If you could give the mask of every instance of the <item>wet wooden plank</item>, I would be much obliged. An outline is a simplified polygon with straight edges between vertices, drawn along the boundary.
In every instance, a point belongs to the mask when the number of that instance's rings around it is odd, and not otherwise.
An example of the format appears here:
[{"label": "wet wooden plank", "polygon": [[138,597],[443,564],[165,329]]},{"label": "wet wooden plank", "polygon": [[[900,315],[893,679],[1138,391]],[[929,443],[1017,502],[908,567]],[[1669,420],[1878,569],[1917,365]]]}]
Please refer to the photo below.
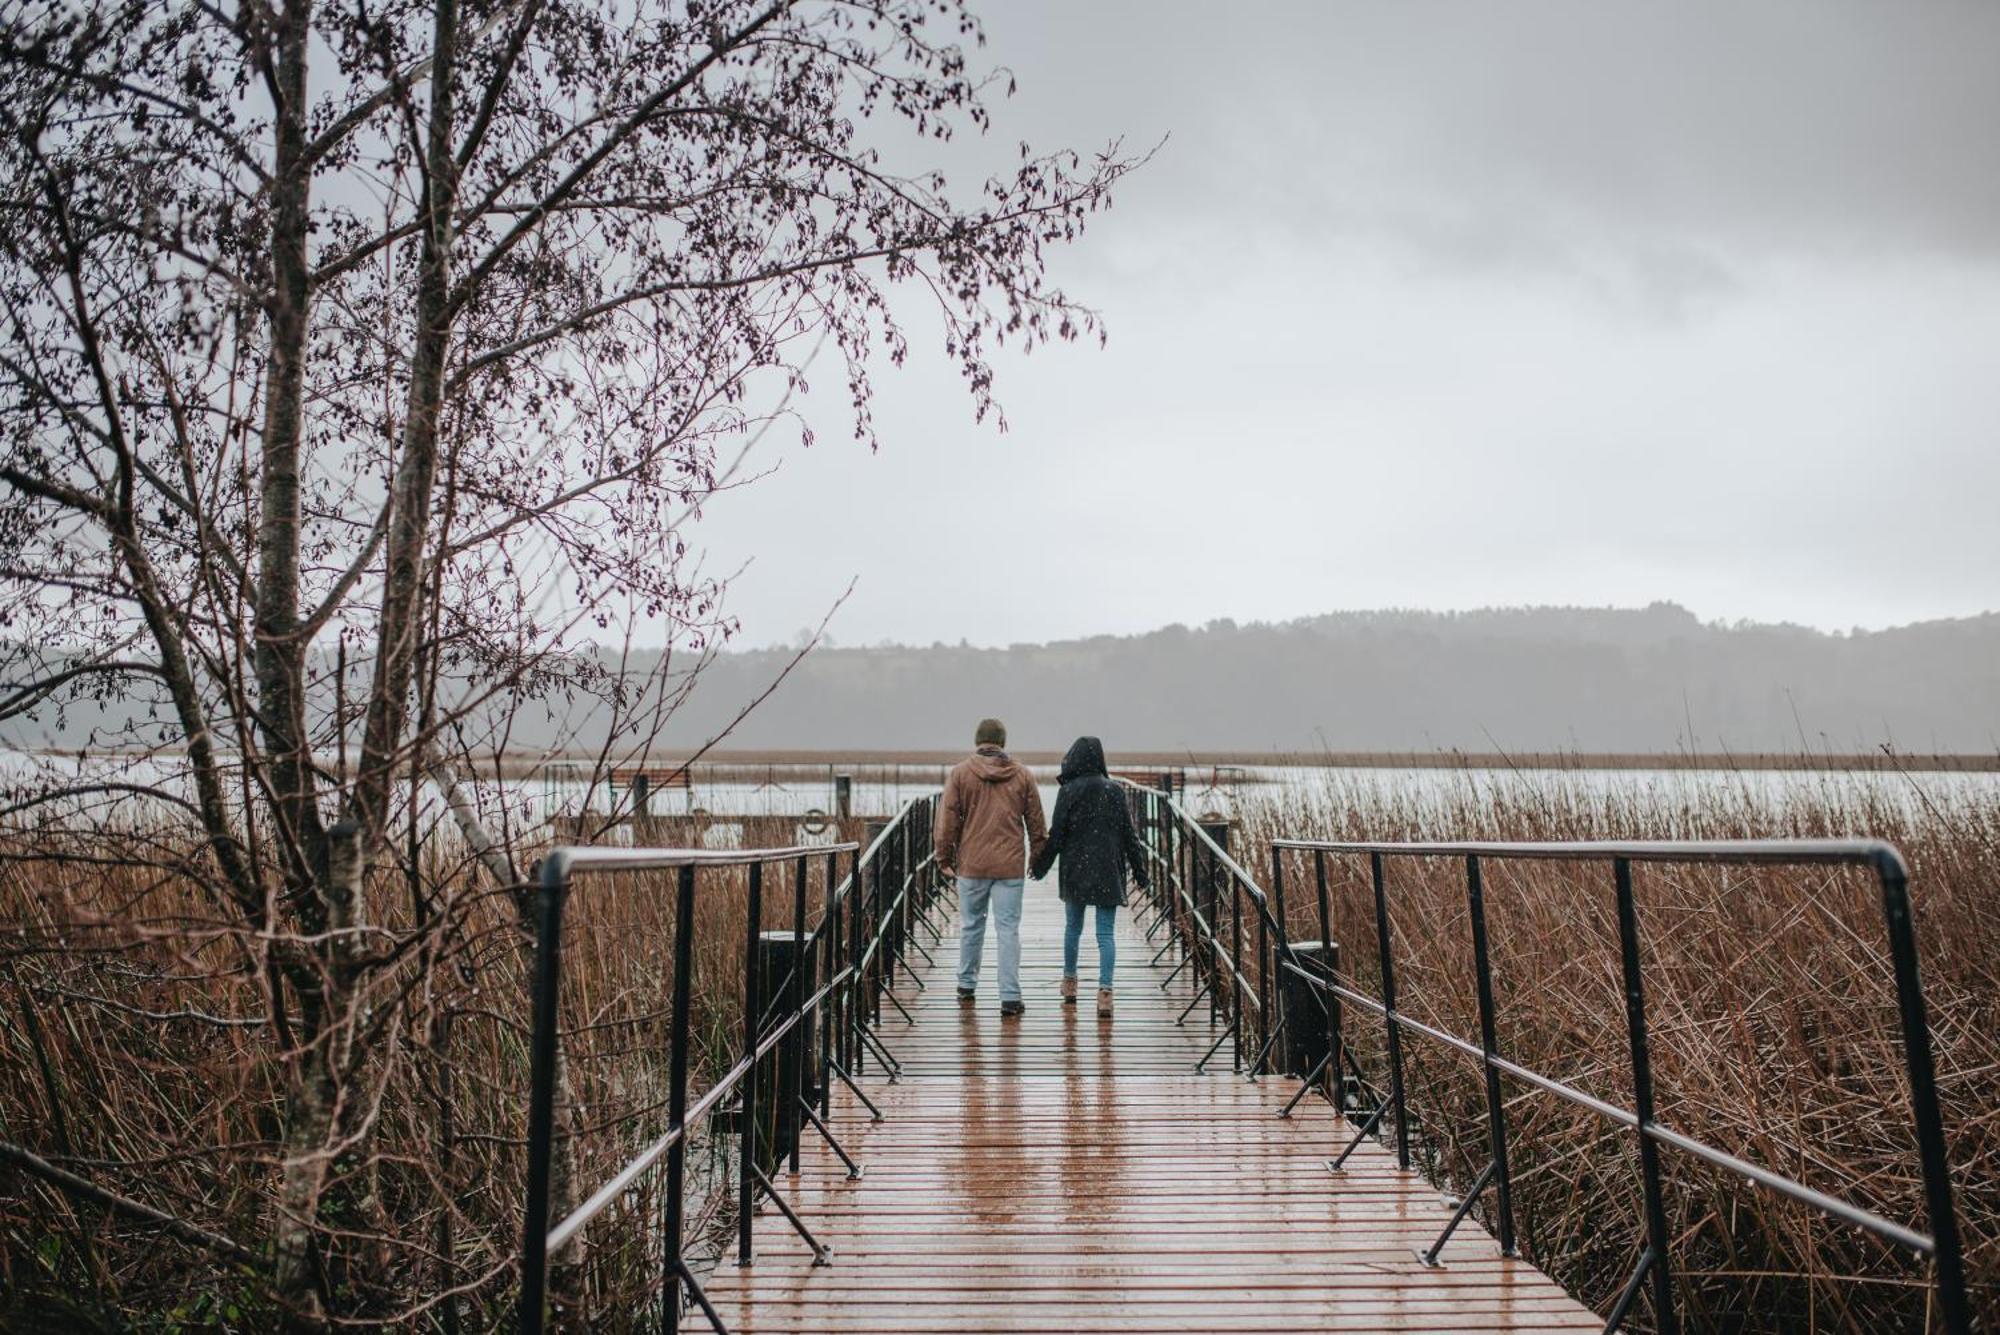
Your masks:
[{"label": "wet wooden plank", "polygon": [[1352,1133],[1320,1100],[1308,1099],[1288,1121],[1275,1116],[1297,1086],[1282,1077],[1252,1082],[1229,1072],[1226,1050],[1210,1075],[1191,1070],[1217,1033],[1205,1001],[1177,1024],[1193,995],[1184,979],[1162,990],[1168,968],[1149,965],[1155,949],[1123,914],[1115,1016],[1094,1015],[1094,943],[1086,932],[1080,1006],[1058,1005],[1061,915],[1049,894],[1032,891],[1023,926],[1024,1017],[1002,1020],[993,983],[993,937],[977,1003],[961,1007],[954,996],[957,941],[949,932],[919,975],[896,988],[914,1023],[887,1008],[881,1033],[904,1066],[894,1086],[872,1072],[867,1087],[888,1118],[877,1124],[844,1091],[833,1108],[835,1128],[868,1172],[857,1182],[815,1141],[780,1186],[834,1256],[821,1268],[773,1208],[759,1212],[754,1264],[739,1269],[730,1255],[704,1282],[731,1331],[933,1334],[948,1332],[1538,1332],[1598,1330],[1602,1322],[1531,1265],[1504,1256],[1474,1221],[1465,1223],[1434,1270],[1415,1256],[1444,1228],[1450,1210],[1434,1190],[1371,1142],[1336,1176],[1324,1164]]}]

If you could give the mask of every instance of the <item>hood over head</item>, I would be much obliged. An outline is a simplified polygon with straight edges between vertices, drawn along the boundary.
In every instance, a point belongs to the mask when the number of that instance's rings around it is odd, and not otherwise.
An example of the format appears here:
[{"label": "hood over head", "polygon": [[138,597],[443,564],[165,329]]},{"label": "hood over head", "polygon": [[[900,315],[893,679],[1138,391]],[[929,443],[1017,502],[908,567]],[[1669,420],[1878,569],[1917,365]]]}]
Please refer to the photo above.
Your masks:
[{"label": "hood over head", "polygon": [[981,745],[969,759],[975,774],[981,779],[990,783],[1006,782],[1025,771],[1004,751],[992,744]]},{"label": "hood over head", "polygon": [[1066,754],[1060,771],[1059,782],[1066,783],[1078,778],[1091,776],[1108,777],[1104,752],[1100,739],[1084,735],[1075,741]]}]

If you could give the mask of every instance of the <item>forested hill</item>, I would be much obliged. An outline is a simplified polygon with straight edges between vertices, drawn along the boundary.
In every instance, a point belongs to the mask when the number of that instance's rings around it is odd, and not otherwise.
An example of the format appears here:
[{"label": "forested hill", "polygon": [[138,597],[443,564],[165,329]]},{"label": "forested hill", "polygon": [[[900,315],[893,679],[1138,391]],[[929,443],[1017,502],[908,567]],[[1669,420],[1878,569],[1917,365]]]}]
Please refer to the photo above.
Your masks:
[{"label": "forested hill", "polygon": [[[1278,624],[1172,626],[1146,634],[987,649],[943,646],[815,649],[724,743],[730,749],[947,751],[965,743],[980,716],[1005,718],[1017,749],[1060,750],[1078,733],[1100,734],[1115,750],[1136,751],[1800,752],[1866,752],[1888,741],[1905,753],[2000,752],[2000,614],[1836,635],[1784,624],[1706,624],[1673,603],[1638,609],[1521,608],[1452,613],[1394,611],[1341,613]],[[49,702],[0,726],[0,745],[70,748],[129,745],[154,733],[171,746],[167,706],[138,683],[116,699]],[[791,649],[720,653],[665,727],[664,747],[680,751],[711,739],[785,670]],[[594,747],[605,729],[601,708],[581,694],[567,702],[534,703],[467,729],[468,737],[506,737],[509,750]],[[365,688],[366,664],[349,663],[353,694]],[[654,665],[640,653],[631,664],[641,673]]]},{"label": "forested hill", "polygon": [[[955,746],[983,714],[1007,719],[1019,748],[1058,748],[1079,733],[1096,733],[1124,749],[1584,751],[1862,751],[1887,741],[1906,751],[1992,752],[2000,747],[2000,614],[1836,635],[1784,624],[1705,624],[1684,608],[1664,603],[1641,609],[1522,608],[1450,613],[1388,611],[1335,614],[1279,624],[1173,626],[1147,634],[987,649],[941,646],[820,649],[730,737],[731,747],[932,748]],[[708,736],[781,670],[790,653],[760,650],[719,657],[672,728],[675,741]]]}]

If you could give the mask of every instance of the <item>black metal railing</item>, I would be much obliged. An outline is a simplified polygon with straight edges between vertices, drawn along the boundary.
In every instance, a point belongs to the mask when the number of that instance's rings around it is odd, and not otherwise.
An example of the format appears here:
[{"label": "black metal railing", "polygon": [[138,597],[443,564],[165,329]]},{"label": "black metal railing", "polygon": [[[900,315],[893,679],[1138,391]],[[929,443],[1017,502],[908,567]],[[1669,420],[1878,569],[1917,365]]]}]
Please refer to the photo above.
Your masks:
[{"label": "black metal railing", "polygon": [[[1515,1254],[1516,1241],[1508,1166],[1508,1120],[1500,1078],[1510,1077],[1633,1130],[1639,1162],[1647,1242],[1607,1319],[1606,1331],[1618,1330],[1649,1279],[1656,1326],[1667,1335],[1679,1330],[1662,1185],[1661,1148],[1671,1148],[1931,1260],[1939,1319],[1948,1335],[1968,1335],[1972,1327],[1917,954],[1905,862],[1893,845],[1871,840],[1819,840],[1519,843],[1475,842],[1384,843],[1280,839],[1271,846],[1277,922],[1282,922],[1283,855],[1289,851],[1313,854],[1322,940],[1331,942],[1326,861],[1339,856],[1368,857],[1381,996],[1368,996],[1343,975],[1303,968],[1295,959],[1280,964],[1329,997],[1323,1009],[1331,1068],[1358,1067],[1340,1034],[1340,1000],[1382,1017],[1390,1088],[1378,1098],[1351,1141],[1329,1165],[1337,1171],[1357,1145],[1390,1117],[1400,1166],[1410,1167],[1410,1119],[1405,1096],[1401,1038],[1408,1031],[1477,1060],[1484,1076],[1489,1161],[1467,1189],[1443,1235],[1420,1255],[1430,1266],[1474,1202],[1493,1190],[1495,1230],[1504,1253]],[[1928,1235],[1674,1130],[1656,1121],[1633,864],[1846,865],[1871,869],[1878,880],[1900,1017],[1912,1122],[1929,1215]],[[1622,961],[1633,1107],[1625,1109],[1509,1059],[1499,1049],[1482,869],[1486,860],[1549,860],[1609,862]],[[1464,863],[1480,1034],[1476,1043],[1415,1019],[1397,1009],[1386,858],[1457,858]],[[1309,1086],[1326,1066],[1305,1076]]]},{"label": "black metal railing", "polygon": [[1217,1037],[1195,1066],[1202,1071],[1227,1042],[1232,1045],[1232,1069],[1253,1079],[1272,1070],[1272,1054],[1285,1031],[1286,1019],[1275,999],[1279,966],[1304,969],[1309,966],[1285,935],[1282,909],[1228,852],[1229,824],[1191,818],[1165,787],[1150,788],[1127,782],[1124,786],[1141,843],[1153,865],[1147,906],[1149,940],[1163,927],[1168,935],[1153,957],[1156,964],[1177,947],[1182,958],[1160,985],[1165,991],[1185,972],[1196,981],[1194,995],[1177,1021],[1184,1024],[1205,999],[1209,1004],[1209,1022]]},{"label": "black metal railing", "polygon": [[[1363,1141],[1389,1119],[1401,1168],[1412,1163],[1402,1043],[1407,1030],[1473,1058],[1482,1066],[1490,1159],[1463,1195],[1442,1235],[1418,1255],[1430,1266],[1474,1204],[1492,1189],[1496,1235],[1505,1254],[1516,1254],[1503,1074],[1634,1130],[1649,1240],[1607,1318],[1606,1332],[1619,1329],[1648,1279],[1658,1328],[1667,1335],[1678,1331],[1663,1198],[1660,1146],[1673,1148],[1931,1260],[1941,1326],[1950,1335],[1967,1335],[1972,1327],[1919,967],[1905,863],[1896,848],[1875,840],[1816,840],[1524,843],[1378,843],[1281,839],[1272,842],[1270,893],[1229,853],[1227,824],[1194,820],[1168,792],[1126,784],[1133,816],[1153,865],[1149,931],[1168,929],[1155,961],[1179,947],[1182,958],[1161,987],[1188,971],[1197,984],[1182,1021],[1206,998],[1218,1039],[1195,1065],[1203,1069],[1225,1042],[1234,1042],[1233,1068],[1254,1079],[1271,1070],[1272,1053],[1292,1016],[1278,1002],[1278,979],[1289,975],[1323,999],[1308,1017],[1323,1026],[1324,1053],[1301,1074],[1301,1087],[1279,1115],[1288,1117],[1302,1097],[1320,1085],[1343,1116],[1349,1084],[1374,1101],[1329,1167],[1338,1172]],[[1901,1024],[1912,1124],[1924,1185],[1930,1233],[1918,1231],[1668,1128],[1656,1120],[1632,868],[1636,862],[1859,866],[1875,871],[1879,885]],[[1610,862],[1621,951],[1634,1108],[1622,1108],[1506,1058],[1499,1050],[1491,955],[1486,928],[1482,859]],[[1476,1044],[1399,1012],[1384,860],[1395,857],[1464,859],[1480,1034]],[[1332,934],[1327,858],[1368,856],[1381,997],[1360,993],[1336,966],[1338,944]],[[1319,931],[1318,950],[1291,940],[1285,901],[1284,853],[1311,852]],[[1341,1000],[1383,1017],[1388,1090],[1369,1080],[1341,1031]]]},{"label": "black metal railing", "polygon": [[[661,1225],[661,1325],[674,1333],[690,1299],[719,1331],[723,1329],[682,1249],[686,1202],[685,1154],[691,1127],[722,1110],[729,1097],[741,1141],[737,1207],[738,1261],[749,1263],[757,1197],[773,1202],[824,1265],[831,1256],[773,1184],[765,1166],[775,1148],[797,1173],[801,1128],[814,1126],[857,1177],[861,1169],[834,1138],[824,1119],[835,1079],[846,1085],[879,1121],[881,1114],[855,1082],[872,1054],[893,1082],[899,1067],[875,1034],[884,1000],[900,1007],[891,990],[908,949],[923,950],[913,933],[939,888],[930,853],[936,796],[908,802],[895,819],[874,830],[865,851],[859,843],[747,850],[563,847],[551,850],[537,867],[536,954],[533,976],[527,1183],[517,1324],[523,1333],[541,1332],[548,1315],[548,1263],[606,1208],[663,1163],[666,1176]],[[551,1224],[563,929],[566,906],[577,878],[650,871],[674,871],[676,895],[665,1124],[661,1135],[562,1219]],[[744,944],[744,1016],[741,1052],[699,1098],[689,1104],[692,951],[699,872],[717,868],[747,868]],[[785,971],[769,984],[760,945],[766,870],[775,867],[792,870],[792,921]],[[807,931],[808,878],[814,862],[824,863],[824,902],[817,924]],[[760,1068],[777,1061],[772,1091],[761,1088]]]}]

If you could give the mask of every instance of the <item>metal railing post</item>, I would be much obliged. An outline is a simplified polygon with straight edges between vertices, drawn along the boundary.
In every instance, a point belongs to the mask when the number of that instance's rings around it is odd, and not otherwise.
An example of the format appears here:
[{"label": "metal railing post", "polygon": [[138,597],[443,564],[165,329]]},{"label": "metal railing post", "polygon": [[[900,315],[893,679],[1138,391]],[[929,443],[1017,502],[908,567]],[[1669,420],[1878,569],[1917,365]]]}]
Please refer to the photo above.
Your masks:
[{"label": "metal railing post", "polygon": [[1968,1335],[1972,1328],[1970,1302],[1966,1292],[1961,1245],[1953,1203],[1926,1009],[1921,987],[1906,870],[1900,858],[1885,850],[1872,859],[1878,876],[1891,951],[1912,1101],[1912,1112],[1924,1176],[1940,1313],[1948,1335]]},{"label": "metal railing post", "polygon": [[1636,1131],[1649,1245],[1653,1304],[1656,1327],[1661,1335],[1677,1335],[1679,1324],[1674,1304],[1668,1228],[1664,1208],[1658,1147],[1649,1132],[1655,1110],[1635,901],[1629,859],[1617,858],[1613,862],[1637,1126]]},{"label": "metal railing post", "polygon": [[800,1016],[784,1043],[790,1070],[790,1081],[780,1080],[779,1085],[784,1101],[775,1126],[788,1135],[790,1152],[789,1172],[795,1176],[800,1170],[800,1146],[804,1131],[799,1110],[802,1101],[807,1098],[809,1020],[801,1014],[808,996],[807,979],[809,958],[808,941],[805,929],[808,862],[803,856],[798,859],[795,871],[792,922],[793,937],[792,966],[786,1001],[786,1014]]},{"label": "metal railing post", "polygon": [[1267,1072],[1270,1045],[1273,1037],[1273,998],[1271,994],[1271,984],[1269,929],[1265,914],[1260,912],[1257,916],[1256,954],[1258,971],[1257,996],[1258,1013],[1257,1048],[1252,1055],[1250,1075],[1253,1079]]},{"label": "metal railing post", "polygon": [[682,1236],[684,1209],[685,1145],[684,1122],[686,1108],[692,961],[692,937],[695,912],[695,867],[691,863],[678,868],[675,926],[675,969],[670,1034],[668,1128],[676,1137],[667,1152],[667,1179],[663,1241],[662,1326],[667,1335],[678,1333],[683,1296]]},{"label": "metal railing post", "polygon": [[866,938],[864,881],[867,865],[862,852],[857,851],[852,860],[848,899],[850,939],[848,967],[851,971],[845,993],[844,1040],[846,1044],[843,1067],[857,1077],[864,1071],[864,1054],[859,1029],[862,1017],[862,961]]},{"label": "metal railing post", "polygon": [[553,1121],[557,1059],[561,928],[570,882],[564,860],[558,855],[546,859],[539,869],[536,908],[537,935],[532,997],[531,1073],[528,1118],[528,1161],[522,1253],[522,1277],[517,1316],[518,1329],[526,1335],[540,1335],[545,1321],[547,1258],[553,1149]]},{"label": "metal railing post", "polygon": [[1386,1039],[1390,1067],[1391,1097],[1399,1167],[1404,1170],[1410,1169],[1410,1157],[1402,1056],[1383,860],[1379,853],[1371,854],[1371,876],[1375,901],[1380,979],[1385,1017]]},{"label": "metal railing post", "polygon": [[904,959],[904,975],[913,978],[914,964],[907,959],[910,938],[914,928],[921,890],[917,883],[916,869],[920,860],[913,822],[905,821],[904,826],[903,849],[903,877],[898,886],[908,885],[898,916],[898,956]]},{"label": "metal railing post", "polygon": [[752,863],[749,869],[746,914],[744,1009],[744,1054],[749,1064],[743,1075],[739,1137],[738,1228],[737,1265],[748,1266],[752,1260],[754,1207],[753,1186],[758,1133],[757,1106],[759,1064],[756,1059],[762,1003],[759,973],[762,965],[759,948],[762,911],[762,863]]},{"label": "metal railing post", "polygon": [[1224,877],[1229,888],[1231,929],[1230,950],[1230,975],[1228,986],[1230,1000],[1229,1019],[1232,1030],[1232,1071],[1241,1073],[1243,1062],[1243,998],[1239,981],[1243,972],[1242,944],[1241,888],[1234,875],[1217,866],[1218,873]]},{"label": "metal railing post", "polygon": [[[1860,1230],[1931,1263],[1931,1321],[1948,1335],[1970,1335],[1974,1322],[1965,1276],[1905,864],[1895,847],[1875,839],[1791,839],[1378,842],[1278,839],[1285,850],[1310,849],[1322,864],[1327,853],[1369,854],[1374,889],[1382,997],[1379,1002],[1335,979],[1327,990],[1384,1016],[1392,1090],[1362,1124],[1352,1144],[1329,1164],[1335,1172],[1392,1106],[1397,1114],[1399,1162],[1409,1168],[1407,1115],[1399,1037],[1405,1025],[1481,1063],[1493,1155],[1464,1194],[1450,1224],[1422,1258],[1431,1264],[1488,1185],[1498,1185],[1496,1232],[1505,1252],[1516,1251],[1502,1076],[1506,1074],[1637,1132],[1648,1241],[1612,1306],[1604,1330],[1617,1330],[1650,1281],[1657,1330],[1673,1335],[1678,1331],[1671,1230],[1664,1199],[1662,1146],[1671,1147],[1739,1179]],[[1879,877],[1910,1087],[1911,1113],[1924,1180],[1930,1236],[1857,1203],[1827,1194],[1654,1121],[1657,1095],[1651,1070],[1641,948],[1631,865],[1639,861],[1684,865],[1867,865]],[[1491,859],[1612,862],[1616,881],[1620,948],[1635,1106],[1632,1112],[1508,1059],[1499,1052],[1493,958],[1485,915],[1482,863]],[[1390,855],[1418,858],[1464,857],[1481,1030],[1479,1045],[1398,1014],[1383,858]],[[1373,1088],[1356,1065],[1353,1074],[1364,1088]]]},{"label": "metal railing post", "polygon": [[[838,854],[828,854],[825,860],[824,875],[824,904],[821,935],[825,938],[821,950],[825,956],[819,976],[830,986],[839,969],[838,949],[841,938],[839,908],[836,898]],[[823,1119],[830,1112],[833,1023],[837,1000],[830,991],[820,1010],[817,1028],[820,1078],[818,1088],[818,1108]]]},{"label": "metal railing post", "polygon": [[1314,850],[1315,877],[1321,941],[1322,947],[1331,947],[1330,916],[1326,860],[1325,850]]},{"label": "metal railing post", "polygon": [[900,909],[895,898],[906,874],[908,830],[907,825],[898,827],[891,845],[890,857],[892,872],[886,889],[878,883],[877,893],[882,917],[878,954],[882,990],[886,991],[894,986],[896,971],[900,958]]},{"label": "metal railing post", "polygon": [[1196,967],[1204,973],[1209,964],[1203,943],[1196,939],[1196,926],[1194,919],[1201,910],[1201,889],[1197,877],[1195,840],[1191,830],[1184,827],[1177,817],[1174,827],[1178,854],[1178,872],[1184,895],[1183,910],[1187,917],[1187,931],[1184,937],[1187,957],[1196,961]]},{"label": "metal railing post", "polygon": [[1468,901],[1473,937],[1487,1106],[1498,1217],[1498,1235],[1503,1255],[1511,1257],[1517,1254],[1508,1166],[1505,1115],[1499,1072],[1493,1060],[1498,1055],[1489,945],[1484,912],[1483,889],[1479,858],[1468,855],[1466,863]]},{"label": "metal railing post", "polygon": [[[1259,913],[1259,988],[1261,1016],[1258,1073],[1263,1074],[1270,1070],[1269,1062],[1275,1025],[1281,1022],[1275,1015],[1279,991],[1273,972],[1273,963],[1277,952],[1272,949],[1266,913]],[[1273,880],[1271,915],[1278,925],[1280,947],[1290,942],[1290,935],[1284,901],[1281,853],[1275,846],[1272,850]]]},{"label": "metal railing post", "polygon": [[1274,845],[1271,851],[1271,869],[1272,883],[1271,894],[1272,912],[1286,941],[1290,939],[1290,931],[1286,909],[1283,869],[1282,850]]}]

